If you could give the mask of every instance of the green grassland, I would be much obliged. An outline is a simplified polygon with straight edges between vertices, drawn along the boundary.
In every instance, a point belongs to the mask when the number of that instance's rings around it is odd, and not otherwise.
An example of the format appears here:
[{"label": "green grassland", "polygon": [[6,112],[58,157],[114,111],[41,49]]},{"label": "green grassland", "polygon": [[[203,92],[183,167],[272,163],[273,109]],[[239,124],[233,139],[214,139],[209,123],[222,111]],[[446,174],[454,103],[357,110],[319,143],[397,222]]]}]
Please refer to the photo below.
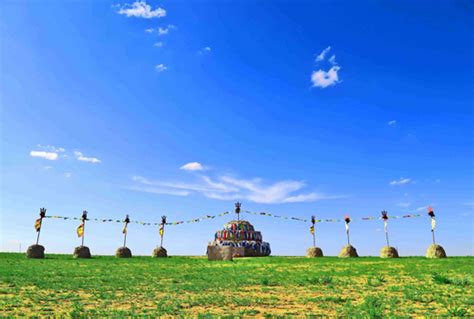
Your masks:
[{"label": "green grassland", "polygon": [[287,257],[242,258],[231,261],[208,261],[203,257],[173,257],[158,259],[147,257],[135,257],[131,259],[119,259],[108,256],[95,257],[89,260],[76,260],[67,255],[49,255],[43,260],[29,260],[22,254],[0,253],[0,316],[66,316],[81,317],[112,316],[116,317],[131,316],[190,316],[194,317],[221,316],[297,316],[302,317],[316,315],[367,317],[396,316],[474,316],[473,272],[474,257],[455,257],[434,260],[417,257],[394,259],[385,259],[366,257],[352,259]]}]

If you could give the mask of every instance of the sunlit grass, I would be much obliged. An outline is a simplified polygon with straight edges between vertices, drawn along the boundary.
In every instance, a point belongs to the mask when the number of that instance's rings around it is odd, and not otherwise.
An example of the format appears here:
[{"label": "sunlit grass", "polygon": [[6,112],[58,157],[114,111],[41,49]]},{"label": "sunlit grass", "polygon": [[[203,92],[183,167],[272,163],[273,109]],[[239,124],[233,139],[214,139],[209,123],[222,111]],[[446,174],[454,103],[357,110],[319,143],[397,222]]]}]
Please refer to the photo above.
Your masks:
[{"label": "sunlit grass", "polygon": [[130,259],[119,259],[112,257],[95,257],[89,260],[77,260],[65,255],[49,255],[43,260],[28,260],[24,255],[0,253],[0,316],[34,315],[39,316],[112,316],[116,317],[133,316],[192,316],[207,317],[212,316],[319,315],[358,316],[375,318],[385,316],[474,316],[473,279],[474,257],[454,257],[442,260],[419,258],[382,259],[376,258],[340,259],[332,257],[317,258],[281,257],[248,258],[236,259],[232,262],[209,262],[206,258],[184,257],[173,257],[162,259],[154,259],[150,257],[134,257]]}]

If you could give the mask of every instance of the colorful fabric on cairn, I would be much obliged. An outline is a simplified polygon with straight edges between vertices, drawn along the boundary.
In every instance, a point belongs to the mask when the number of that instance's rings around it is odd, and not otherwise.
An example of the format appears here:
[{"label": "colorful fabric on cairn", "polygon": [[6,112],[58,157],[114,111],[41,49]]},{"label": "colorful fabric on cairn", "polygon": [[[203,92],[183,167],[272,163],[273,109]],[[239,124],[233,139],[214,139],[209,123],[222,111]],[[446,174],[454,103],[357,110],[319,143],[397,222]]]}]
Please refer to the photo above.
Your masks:
[{"label": "colorful fabric on cairn", "polygon": [[245,256],[268,256],[271,252],[269,243],[263,242],[263,240],[261,232],[255,230],[252,224],[247,221],[243,220],[238,221],[234,220],[224,225],[224,229],[216,232],[214,238],[212,245],[239,247],[244,247],[246,252]]}]

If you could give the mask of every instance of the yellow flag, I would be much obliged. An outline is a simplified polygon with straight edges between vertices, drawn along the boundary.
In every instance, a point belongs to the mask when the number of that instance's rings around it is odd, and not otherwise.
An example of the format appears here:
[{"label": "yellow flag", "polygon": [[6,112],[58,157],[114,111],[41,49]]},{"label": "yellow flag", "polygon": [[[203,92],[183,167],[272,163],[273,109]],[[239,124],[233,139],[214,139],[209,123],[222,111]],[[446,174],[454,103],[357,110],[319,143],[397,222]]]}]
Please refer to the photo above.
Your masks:
[{"label": "yellow flag", "polygon": [[163,236],[164,232],[164,228],[163,225],[161,225],[159,231],[160,236]]},{"label": "yellow flag", "polygon": [[36,219],[35,224],[34,226],[37,232],[39,232],[41,228],[41,222],[42,224],[41,218],[37,218],[39,219]]},{"label": "yellow flag", "polygon": [[314,226],[310,226],[310,233],[313,234],[314,234]]},{"label": "yellow flag", "polygon": [[83,237],[84,233],[84,225],[82,222],[82,224],[78,226],[77,231],[78,238],[79,237]]},{"label": "yellow flag", "polygon": [[436,226],[436,222],[435,218],[431,218],[431,226],[432,230],[434,230]]},{"label": "yellow flag", "polygon": [[127,233],[127,224],[125,224],[123,228],[122,233],[125,234]]}]

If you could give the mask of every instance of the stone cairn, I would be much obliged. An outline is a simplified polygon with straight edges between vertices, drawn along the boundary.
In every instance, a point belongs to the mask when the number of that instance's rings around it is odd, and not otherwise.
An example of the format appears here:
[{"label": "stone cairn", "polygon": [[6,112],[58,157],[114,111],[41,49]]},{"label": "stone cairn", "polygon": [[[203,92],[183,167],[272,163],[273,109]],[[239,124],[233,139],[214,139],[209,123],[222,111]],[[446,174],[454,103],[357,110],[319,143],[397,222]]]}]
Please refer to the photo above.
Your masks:
[{"label": "stone cairn", "polygon": [[347,238],[347,245],[342,248],[338,256],[342,258],[353,257],[358,257],[358,255],[356,249],[350,244],[349,225],[351,221],[350,217],[347,214],[344,219],[345,223],[345,227]]},{"label": "stone cairn", "polygon": [[39,245],[39,241],[42,224],[42,221],[45,216],[46,212],[46,208],[41,208],[40,211],[40,218],[36,219],[34,227],[37,232],[37,237],[36,244],[29,246],[26,253],[27,258],[42,259],[43,259],[45,255],[44,254],[45,248],[41,245]]},{"label": "stone cairn", "polygon": [[311,217],[311,221],[312,225],[310,227],[310,232],[312,236],[313,240],[313,246],[307,249],[307,253],[306,256],[311,258],[318,257],[323,257],[323,253],[321,248],[315,246],[315,225],[316,221],[315,216],[313,216]]},{"label": "stone cairn", "polygon": [[86,246],[84,246],[84,242],[85,226],[86,222],[88,219],[87,214],[88,214],[86,210],[84,210],[82,215],[81,218],[82,223],[78,226],[77,230],[77,234],[81,239],[81,246],[79,246],[74,249],[73,256],[75,258],[84,258],[86,259],[91,258],[91,254],[89,248]]},{"label": "stone cairn", "polygon": [[388,219],[389,219],[387,211],[384,210],[380,213],[382,214],[381,218],[384,222],[384,231],[385,233],[387,246],[383,247],[380,252],[380,257],[383,258],[397,258],[399,257],[398,252],[396,248],[390,246],[389,242],[388,227]]},{"label": "stone cairn", "polygon": [[435,231],[436,223],[435,216],[433,208],[431,206],[427,208],[428,212],[429,217],[430,215],[431,221],[432,243],[428,248],[426,254],[426,258],[445,258],[447,257],[446,253],[444,249],[441,245],[436,244],[435,238],[435,234],[434,229]]},{"label": "stone cairn", "polygon": [[161,240],[160,242],[160,246],[156,247],[153,251],[152,256],[156,258],[168,257],[167,256],[167,251],[163,246],[164,226],[165,228],[166,222],[166,216],[162,216],[162,220],[160,224],[159,231],[160,236]]},{"label": "stone cairn", "polygon": [[128,225],[130,222],[129,215],[127,214],[125,219],[124,222],[124,226],[122,232],[124,236],[124,241],[123,246],[118,248],[116,251],[116,257],[121,258],[131,258],[132,256],[131,250],[127,247],[126,246],[126,242],[128,229]]}]

